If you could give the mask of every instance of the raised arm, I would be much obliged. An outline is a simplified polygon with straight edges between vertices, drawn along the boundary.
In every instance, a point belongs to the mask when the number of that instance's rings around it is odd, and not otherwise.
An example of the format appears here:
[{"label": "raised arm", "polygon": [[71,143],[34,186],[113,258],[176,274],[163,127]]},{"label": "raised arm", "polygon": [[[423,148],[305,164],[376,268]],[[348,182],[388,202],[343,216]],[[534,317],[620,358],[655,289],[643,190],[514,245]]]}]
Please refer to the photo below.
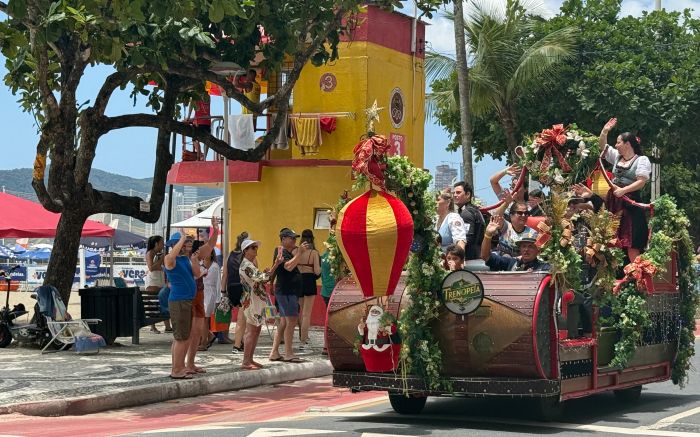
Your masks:
[{"label": "raised arm", "polygon": [[199,259],[208,259],[217,242],[219,233],[219,224],[218,217],[212,216],[211,220],[211,224],[213,229],[208,241],[202,246],[198,249],[199,255]]},{"label": "raised arm", "polygon": [[308,250],[308,243],[304,242],[299,247],[299,248],[294,255],[292,259],[284,263],[284,268],[288,271],[292,271],[298,264],[300,260],[300,255]]},{"label": "raised arm", "polygon": [[514,176],[520,173],[521,169],[518,164],[514,164],[493,174],[490,178],[490,183],[493,190],[497,197],[501,199],[503,194],[505,190],[500,186],[500,181],[503,177],[507,175]]},{"label": "raised arm", "polygon": [[601,153],[604,152],[607,144],[607,138],[610,131],[617,123],[617,118],[613,117],[606,123],[601,131],[599,139],[599,144],[601,151]]},{"label": "raised arm", "polygon": [[481,246],[481,251],[480,256],[483,261],[487,262],[491,255],[491,240],[495,234],[496,236],[503,223],[503,216],[492,216],[489,223],[486,228],[484,233],[484,237]]},{"label": "raised arm", "polygon": [[169,253],[165,257],[164,264],[167,269],[172,270],[175,266],[177,257],[181,251],[184,244],[186,238],[184,234],[181,234],[180,239],[171,249]]}]

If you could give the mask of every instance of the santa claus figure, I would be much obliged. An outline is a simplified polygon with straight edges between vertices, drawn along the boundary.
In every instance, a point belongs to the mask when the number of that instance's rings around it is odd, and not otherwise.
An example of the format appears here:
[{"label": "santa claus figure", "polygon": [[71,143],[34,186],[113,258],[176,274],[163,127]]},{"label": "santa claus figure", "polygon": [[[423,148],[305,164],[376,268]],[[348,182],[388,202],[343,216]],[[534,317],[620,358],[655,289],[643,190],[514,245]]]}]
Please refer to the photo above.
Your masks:
[{"label": "santa claus figure", "polygon": [[369,310],[364,321],[358,325],[358,332],[363,337],[363,341],[359,349],[368,372],[385,372],[397,370],[401,346],[397,331],[397,325],[392,317],[384,317],[385,311],[379,306],[373,305]]}]

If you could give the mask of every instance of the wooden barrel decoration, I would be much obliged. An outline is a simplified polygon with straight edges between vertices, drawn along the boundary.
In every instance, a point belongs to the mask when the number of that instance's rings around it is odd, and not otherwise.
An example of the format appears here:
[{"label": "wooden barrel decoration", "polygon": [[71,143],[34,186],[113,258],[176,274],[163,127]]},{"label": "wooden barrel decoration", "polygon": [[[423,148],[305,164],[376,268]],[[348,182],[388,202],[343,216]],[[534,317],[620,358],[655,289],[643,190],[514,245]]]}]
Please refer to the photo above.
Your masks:
[{"label": "wooden barrel decoration", "polygon": [[[484,284],[485,297],[480,307],[474,312],[465,316],[456,315],[443,308],[433,330],[443,352],[443,375],[456,377],[485,376],[536,378],[552,378],[557,376],[556,355],[552,350],[556,343],[553,320],[553,289],[549,286],[550,276],[544,273],[530,272],[510,272],[506,273],[474,272]],[[329,303],[327,331],[329,357],[335,370],[352,371],[365,371],[362,359],[353,353],[353,344],[357,331],[357,326],[366,307],[375,303],[377,298],[365,298],[356,282],[351,278],[346,278],[338,283]],[[404,274],[399,282],[394,295],[389,297],[389,310],[398,317],[399,311],[411,302],[407,294]]]}]

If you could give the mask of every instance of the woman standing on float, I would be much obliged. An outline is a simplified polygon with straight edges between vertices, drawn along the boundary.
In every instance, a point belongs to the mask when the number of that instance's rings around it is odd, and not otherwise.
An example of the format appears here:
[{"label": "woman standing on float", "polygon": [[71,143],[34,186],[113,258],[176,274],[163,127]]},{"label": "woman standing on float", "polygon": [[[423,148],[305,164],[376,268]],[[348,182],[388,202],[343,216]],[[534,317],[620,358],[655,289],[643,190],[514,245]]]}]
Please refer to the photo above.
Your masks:
[{"label": "woman standing on float", "polygon": [[648,241],[648,225],[644,210],[623,200],[622,196],[626,196],[635,202],[640,202],[640,192],[650,178],[651,170],[651,164],[648,157],[644,156],[639,139],[634,135],[628,132],[618,135],[614,148],[610,147],[607,143],[608,132],[617,124],[617,118],[611,118],[602,129],[599,140],[600,147],[604,150],[604,158],[613,165],[614,182],[608,193],[606,203],[608,209],[614,213],[622,212],[620,223],[617,234],[618,246],[626,250],[630,262],[634,261],[639,254],[646,248]]}]

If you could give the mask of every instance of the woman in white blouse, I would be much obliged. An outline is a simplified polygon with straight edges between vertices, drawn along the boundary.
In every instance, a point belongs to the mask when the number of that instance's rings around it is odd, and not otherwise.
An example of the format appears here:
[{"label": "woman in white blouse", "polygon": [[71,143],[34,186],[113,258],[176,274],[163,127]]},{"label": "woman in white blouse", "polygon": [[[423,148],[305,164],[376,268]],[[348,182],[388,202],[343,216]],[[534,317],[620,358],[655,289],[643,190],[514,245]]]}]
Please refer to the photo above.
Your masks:
[{"label": "woman in white blouse", "polygon": [[441,249],[444,254],[448,246],[454,244],[465,250],[466,246],[466,231],[464,222],[460,215],[454,211],[454,203],[452,194],[447,189],[438,195],[437,200],[437,209],[436,230],[439,234],[441,238]]},{"label": "woman in white blouse", "polygon": [[651,164],[648,157],[644,157],[639,138],[628,132],[618,135],[614,148],[607,145],[607,137],[609,132],[617,123],[617,118],[611,118],[605,125],[600,133],[599,143],[604,152],[604,158],[613,165],[613,185],[608,193],[606,205],[609,210],[614,213],[622,211],[620,223],[617,234],[618,246],[626,250],[630,262],[635,260],[638,255],[646,248],[648,241],[648,226],[645,211],[641,208],[630,204],[622,199],[623,195],[638,203],[641,199],[640,192],[650,178],[651,170]]}]

